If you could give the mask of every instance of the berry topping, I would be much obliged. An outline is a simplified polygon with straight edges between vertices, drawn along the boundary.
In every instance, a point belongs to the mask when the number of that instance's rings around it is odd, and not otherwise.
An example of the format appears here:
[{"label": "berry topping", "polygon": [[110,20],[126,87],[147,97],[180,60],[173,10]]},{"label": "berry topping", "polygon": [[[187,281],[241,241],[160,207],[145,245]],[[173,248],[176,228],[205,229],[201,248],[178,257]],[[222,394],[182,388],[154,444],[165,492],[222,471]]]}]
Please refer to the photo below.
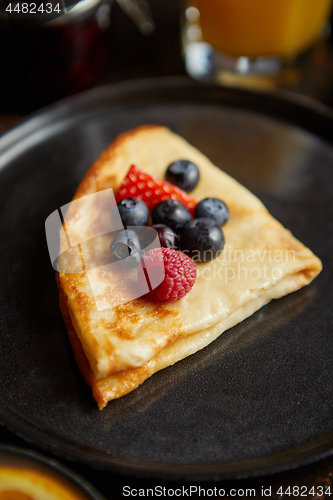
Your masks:
[{"label": "berry topping", "polygon": [[177,234],[169,227],[163,224],[156,224],[151,227],[157,231],[160,243],[162,247],[171,248],[178,250],[179,248],[179,242]]},{"label": "berry topping", "polygon": [[191,221],[191,213],[179,200],[168,199],[156,205],[152,211],[152,218],[153,224],[164,224],[173,229],[176,233],[180,232],[187,222]]},{"label": "berry topping", "polygon": [[127,267],[136,267],[139,263],[142,255],[141,251],[140,240],[138,236],[135,231],[127,229],[119,231],[114,238],[110,247],[111,252],[116,260],[122,260],[122,263]]},{"label": "berry topping", "polygon": [[185,296],[192,288],[195,282],[197,274],[196,265],[194,261],[182,253],[170,248],[151,249],[142,259],[145,271],[139,274],[138,278],[139,280],[147,277],[149,284],[155,276],[160,277],[164,272],[164,279],[157,287],[149,292],[146,297],[155,302],[173,302]]},{"label": "berry topping", "polygon": [[186,224],[181,234],[181,240],[180,240],[182,251],[197,262],[207,262],[216,258],[223,250],[225,242],[224,235],[221,229],[212,219],[206,218],[199,218],[191,221]]},{"label": "berry topping", "polygon": [[148,224],[149,218],[149,210],[147,206],[144,202],[139,199],[133,198],[126,198],[121,200],[117,205],[122,222],[124,227],[131,226],[144,226]]},{"label": "berry topping", "polygon": [[169,165],[166,172],[166,180],[171,183],[177,186],[181,189],[187,192],[191,192],[197,185],[200,177],[200,173],[198,167],[193,163],[187,160],[178,160]]},{"label": "berry topping", "polygon": [[216,222],[217,225],[222,226],[229,220],[230,214],[227,206],[222,200],[215,198],[207,198],[200,201],[197,205],[194,211],[194,218],[209,218]]},{"label": "berry topping", "polygon": [[160,202],[169,198],[181,201],[191,212],[198,203],[194,198],[186,194],[186,192],[171,184],[166,181],[162,181],[153,176],[141,171],[134,165],[132,165],[129,170],[125,178],[119,188],[116,194],[116,203],[120,202],[124,198],[134,197],[144,201],[149,209],[153,209]]}]

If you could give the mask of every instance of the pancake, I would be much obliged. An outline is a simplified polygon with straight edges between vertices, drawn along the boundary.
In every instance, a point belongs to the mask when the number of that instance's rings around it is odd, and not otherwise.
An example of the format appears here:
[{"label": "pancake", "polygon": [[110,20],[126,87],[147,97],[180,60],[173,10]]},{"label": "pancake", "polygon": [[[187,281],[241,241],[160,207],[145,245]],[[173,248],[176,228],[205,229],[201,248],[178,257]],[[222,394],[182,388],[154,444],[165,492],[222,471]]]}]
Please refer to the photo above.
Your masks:
[{"label": "pancake", "polygon": [[[64,218],[64,226],[61,232],[61,254],[57,279],[61,309],[77,362],[101,410],[110,401],[131,392],[154,373],[205,347],[222,333],[251,315],[270,301],[295,291],[311,282],[322,269],[321,261],[270,214],[260,200],[234,179],[212,164],[209,159],[182,138],[164,127],[147,124],[117,137],[91,167],[80,184]],[[116,192],[132,163],[145,172],[163,180],[167,166],[177,159],[186,159],[194,162],[200,169],[200,182],[190,195],[199,201],[207,197],[215,197],[224,200],[230,210],[230,221],[223,227],[226,243],[223,253],[217,259],[204,263],[197,263],[197,279],[190,293],[174,303],[153,303],[143,296],[131,295],[132,288],[128,286],[135,275],[135,269],[117,271],[110,263],[110,245],[113,231],[121,228],[121,220],[110,222],[112,191]]]}]

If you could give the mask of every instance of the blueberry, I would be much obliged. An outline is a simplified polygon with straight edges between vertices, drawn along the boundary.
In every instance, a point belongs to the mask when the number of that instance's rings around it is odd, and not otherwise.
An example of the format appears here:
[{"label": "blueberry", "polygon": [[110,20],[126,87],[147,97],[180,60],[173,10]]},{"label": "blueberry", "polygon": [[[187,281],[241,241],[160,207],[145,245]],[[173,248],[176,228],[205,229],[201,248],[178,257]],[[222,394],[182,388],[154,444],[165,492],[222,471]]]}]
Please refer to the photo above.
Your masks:
[{"label": "blueberry", "polygon": [[119,211],[120,217],[125,228],[128,226],[143,226],[147,225],[149,218],[149,210],[146,204],[142,201],[138,199],[134,198],[127,198],[120,201],[117,205]]},{"label": "blueberry", "polygon": [[152,218],[153,224],[162,224],[166,225],[172,229],[177,233],[181,231],[181,230],[187,222],[191,220],[191,214],[189,211],[179,200],[168,199],[163,201],[154,207],[152,211]]},{"label": "blueberry", "polygon": [[193,163],[187,160],[178,160],[169,165],[166,171],[166,180],[187,192],[191,192],[197,185],[200,177],[200,173],[198,167]]},{"label": "blueberry", "polygon": [[177,250],[179,249],[179,242],[177,234],[169,227],[163,224],[156,224],[151,227],[157,231],[161,246],[163,247],[170,248]]},{"label": "blueberry", "polygon": [[217,225],[222,226],[229,220],[230,214],[227,206],[222,200],[215,198],[207,198],[200,201],[195,208],[194,213],[194,218],[207,218],[211,219],[216,222]]},{"label": "blueberry", "polygon": [[186,254],[196,262],[208,262],[219,256],[224,247],[225,241],[223,232],[219,226],[211,219],[207,218],[197,218],[187,223],[182,232],[180,241],[182,252]]},{"label": "blueberry", "polygon": [[110,247],[111,252],[114,256],[115,260],[121,260],[123,264],[127,267],[135,267],[139,264],[142,254],[141,249],[140,240],[138,236],[134,230],[125,229],[118,232],[114,238]]}]

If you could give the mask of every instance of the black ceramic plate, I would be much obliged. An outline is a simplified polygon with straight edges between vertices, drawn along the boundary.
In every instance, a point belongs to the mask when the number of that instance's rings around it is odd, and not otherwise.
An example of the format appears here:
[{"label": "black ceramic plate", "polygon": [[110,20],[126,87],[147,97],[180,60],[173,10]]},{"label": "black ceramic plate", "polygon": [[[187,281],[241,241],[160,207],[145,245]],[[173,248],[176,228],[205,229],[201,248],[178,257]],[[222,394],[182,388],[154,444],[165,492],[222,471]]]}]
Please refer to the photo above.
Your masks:
[{"label": "black ceramic plate", "polygon": [[54,483],[66,488],[67,496],[71,493],[82,500],[106,500],[103,496],[95,490],[95,488],[84,479],[66,467],[63,466],[56,461],[33,451],[16,447],[0,445],[0,468],[14,467],[17,471],[24,470],[33,471],[54,481]]},{"label": "black ceramic plate", "polygon": [[[159,477],[216,478],[244,477],[295,467],[327,455],[333,451],[333,335],[333,282],[332,278],[333,254],[333,148],[331,142],[333,122],[331,113],[318,106],[306,106],[297,100],[276,95],[201,86],[186,80],[138,82],[102,88],[63,102],[33,117],[0,139],[1,226],[0,249],[1,358],[0,418],[9,428],[46,449],[103,468]],[[213,162],[232,175],[260,197],[274,215],[323,260],[324,271],[314,283],[300,291],[270,304],[222,336],[204,350],[153,376],[134,392],[110,404],[100,413],[76,367],[58,307],[55,281],[46,246],[44,221],[50,213],[70,200],[77,185],[92,162],[117,134],[144,123],[156,123],[169,126],[209,156]]]}]

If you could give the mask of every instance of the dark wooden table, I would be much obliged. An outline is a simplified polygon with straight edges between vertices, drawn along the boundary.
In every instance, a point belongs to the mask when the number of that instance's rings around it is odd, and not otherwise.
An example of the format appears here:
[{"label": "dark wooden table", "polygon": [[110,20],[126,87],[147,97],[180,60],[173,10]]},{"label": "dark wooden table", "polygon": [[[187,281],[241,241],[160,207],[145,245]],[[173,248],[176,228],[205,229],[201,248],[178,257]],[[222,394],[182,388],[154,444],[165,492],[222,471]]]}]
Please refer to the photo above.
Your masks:
[{"label": "dark wooden table", "polygon": [[[95,83],[99,85],[138,78],[171,75],[186,75],[180,52],[179,35],[179,0],[160,0],[156,3],[151,0],[150,3],[157,26],[155,33],[148,37],[143,36],[116,4],[112,5],[111,25],[107,33],[107,43],[110,49],[106,65],[106,73]],[[313,485],[315,494],[306,496],[306,498],[329,498],[333,493],[333,456],[317,462],[297,469],[263,477],[230,481],[192,483],[207,488],[222,488],[228,493],[238,489],[240,493],[236,498],[241,496],[241,490],[252,488],[256,490],[256,498],[263,498],[262,489],[272,498],[295,497],[301,496],[301,486],[306,486],[308,493]],[[311,68],[305,72],[303,79],[292,91],[333,107],[333,44],[331,39],[326,50],[318,50],[314,57]],[[184,483],[167,482],[153,479],[142,479],[95,470],[87,466],[57,457],[61,462],[82,475],[110,500],[124,498],[122,491],[123,486],[127,485],[133,488],[152,488],[158,484],[170,488],[182,487]],[[2,100],[0,106],[0,134],[27,117],[29,113],[37,110],[48,101],[31,99],[23,103],[15,100],[15,96],[8,94],[8,85],[6,91],[1,89]],[[0,443],[11,444],[40,451],[34,444],[28,443],[5,428],[0,426]],[[2,86],[10,69],[3,66]],[[328,489],[326,495],[320,495],[321,490],[317,487],[331,488],[330,494]],[[281,485],[284,495],[279,494]]]}]

